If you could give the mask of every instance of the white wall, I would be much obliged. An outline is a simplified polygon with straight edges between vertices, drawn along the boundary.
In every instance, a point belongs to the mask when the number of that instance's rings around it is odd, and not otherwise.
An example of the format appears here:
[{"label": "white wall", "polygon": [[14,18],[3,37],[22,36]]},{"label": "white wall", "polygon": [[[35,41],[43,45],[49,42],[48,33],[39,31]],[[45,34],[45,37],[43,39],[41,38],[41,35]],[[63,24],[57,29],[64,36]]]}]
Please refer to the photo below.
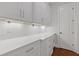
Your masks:
[{"label": "white wall", "polygon": [[75,37],[76,41],[75,42],[76,46],[76,50],[79,54],[78,50],[79,52],[79,2],[77,3],[76,1],[75,6]]},{"label": "white wall", "polygon": [[52,15],[51,13],[52,17],[52,27],[55,27],[56,32],[58,32],[58,6],[52,6],[51,9],[52,7],[51,11],[52,9]]}]

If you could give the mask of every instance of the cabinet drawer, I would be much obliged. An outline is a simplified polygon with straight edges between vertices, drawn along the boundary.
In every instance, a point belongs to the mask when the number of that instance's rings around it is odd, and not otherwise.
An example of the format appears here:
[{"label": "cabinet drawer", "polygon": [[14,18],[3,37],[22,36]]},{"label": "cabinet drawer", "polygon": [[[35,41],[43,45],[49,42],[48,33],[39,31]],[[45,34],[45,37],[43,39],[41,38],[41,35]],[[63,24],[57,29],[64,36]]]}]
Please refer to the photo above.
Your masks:
[{"label": "cabinet drawer", "polygon": [[30,44],[24,46],[11,51],[5,54],[2,55],[4,56],[35,56],[33,55],[37,56],[40,55],[40,41],[35,41],[37,42],[34,42]]}]

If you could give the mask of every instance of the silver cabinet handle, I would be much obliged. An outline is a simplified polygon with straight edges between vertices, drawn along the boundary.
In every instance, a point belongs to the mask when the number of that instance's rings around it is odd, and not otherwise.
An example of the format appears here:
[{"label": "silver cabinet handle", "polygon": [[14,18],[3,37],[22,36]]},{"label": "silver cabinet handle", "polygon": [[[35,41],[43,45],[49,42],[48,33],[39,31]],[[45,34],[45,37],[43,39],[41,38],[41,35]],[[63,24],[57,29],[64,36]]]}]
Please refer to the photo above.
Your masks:
[{"label": "silver cabinet handle", "polygon": [[29,52],[33,50],[35,48],[33,47],[28,50],[25,52]]},{"label": "silver cabinet handle", "polygon": [[20,12],[19,16],[21,17],[21,10],[20,8]]},{"label": "silver cabinet handle", "polygon": [[20,10],[20,18],[22,18],[23,17],[22,10],[21,8]]},{"label": "silver cabinet handle", "polygon": [[22,9],[20,9],[20,17],[23,18],[24,18],[24,10]]},{"label": "silver cabinet handle", "polygon": [[23,19],[24,17],[24,9],[23,11]]},{"label": "silver cabinet handle", "polygon": [[74,8],[71,9],[74,10]]}]

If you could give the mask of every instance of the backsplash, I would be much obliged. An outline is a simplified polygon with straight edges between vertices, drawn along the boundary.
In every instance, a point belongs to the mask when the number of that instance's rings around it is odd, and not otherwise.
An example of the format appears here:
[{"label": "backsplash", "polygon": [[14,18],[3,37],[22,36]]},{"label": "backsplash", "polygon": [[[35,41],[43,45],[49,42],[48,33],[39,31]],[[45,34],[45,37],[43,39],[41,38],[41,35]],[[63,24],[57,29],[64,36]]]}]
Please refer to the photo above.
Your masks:
[{"label": "backsplash", "polygon": [[40,26],[36,26],[34,27],[31,25],[24,24],[18,23],[10,23],[4,22],[0,22],[0,40],[5,39],[13,38],[18,37],[32,35],[42,33],[49,32],[47,31],[51,32],[53,28],[52,27],[48,27],[42,28]]}]

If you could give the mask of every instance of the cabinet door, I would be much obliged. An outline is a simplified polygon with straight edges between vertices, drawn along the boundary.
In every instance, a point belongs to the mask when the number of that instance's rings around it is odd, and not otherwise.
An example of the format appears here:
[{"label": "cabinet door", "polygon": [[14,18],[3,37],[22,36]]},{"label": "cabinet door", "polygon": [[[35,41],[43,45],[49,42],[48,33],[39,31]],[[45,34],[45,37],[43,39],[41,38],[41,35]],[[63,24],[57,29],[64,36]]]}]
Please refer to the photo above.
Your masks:
[{"label": "cabinet door", "polygon": [[48,47],[47,49],[47,42],[46,41],[48,40],[41,40],[41,49],[40,47],[41,51],[41,56],[48,56],[47,51]]},{"label": "cabinet door", "polygon": [[3,56],[40,56],[40,41],[35,41],[37,42],[34,42],[30,44],[24,46],[16,49],[7,53],[3,54]]},{"label": "cabinet door", "polygon": [[41,22],[42,24],[47,25],[51,25],[51,18],[50,11],[51,13],[50,6],[45,3],[42,3],[43,6],[42,7],[41,16],[42,14]]},{"label": "cabinet door", "polygon": [[19,9],[20,19],[24,21],[31,22],[32,22],[32,2],[23,2],[19,3]]},{"label": "cabinet door", "polygon": [[49,25],[50,23],[49,24],[50,20],[50,9],[48,5],[42,2],[37,2],[39,3],[34,3],[33,6],[33,20],[34,22],[46,25]]},{"label": "cabinet door", "polygon": [[52,43],[53,43],[51,38],[50,36],[47,40],[47,51],[49,56],[51,56],[53,48],[51,47],[53,47]]},{"label": "cabinet door", "polygon": [[53,52],[53,49],[52,45],[53,47],[52,42],[52,36],[49,37],[41,41],[41,55],[44,56],[51,56],[52,52]]},{"label": "cabinet door", "polygon": [[43,10],[42,11],[42,6],[41,2],[36,2],[38,3],[33,3],[33,22],[37,23],[41,23],[41,19],[42,17],[41,13]]},{"label": "cabinet door", "polygon": [[1,2],[0,5],[0,17],[11,18],[16,19],[18,16],[17,6],[17,2],[9,2],[11,3],[7,2]]}]

